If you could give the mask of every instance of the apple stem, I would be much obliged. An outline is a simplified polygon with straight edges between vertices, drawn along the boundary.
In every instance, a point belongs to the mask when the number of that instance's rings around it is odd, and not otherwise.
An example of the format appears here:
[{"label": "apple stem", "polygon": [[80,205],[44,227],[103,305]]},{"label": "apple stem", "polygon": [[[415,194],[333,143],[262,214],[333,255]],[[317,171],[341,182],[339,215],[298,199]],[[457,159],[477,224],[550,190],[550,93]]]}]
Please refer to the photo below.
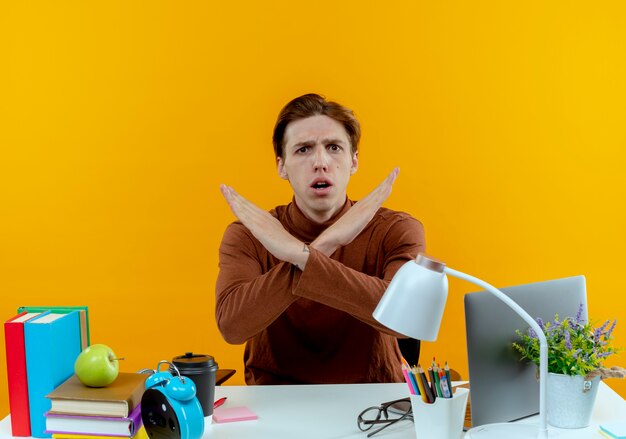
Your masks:
[{"label": "apple stem", "polygon": [[113,358],[110,360],[114,361],[112,360],[119,360],[117,361],[121,360],[125,360],[125,358],[121,357],[123,358]]}]

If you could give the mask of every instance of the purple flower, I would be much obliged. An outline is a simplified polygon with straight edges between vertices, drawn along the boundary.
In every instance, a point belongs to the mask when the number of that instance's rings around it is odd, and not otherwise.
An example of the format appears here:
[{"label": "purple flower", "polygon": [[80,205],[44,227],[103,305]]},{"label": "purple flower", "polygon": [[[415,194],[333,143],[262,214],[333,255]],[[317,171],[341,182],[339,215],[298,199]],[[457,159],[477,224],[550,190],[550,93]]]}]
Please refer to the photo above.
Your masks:
[{"label": "purple flower", "polygon": [[540,317],[537,317],[536,320],[537,323],[540,328],[545,332],[545,325],[543,321]]},{"label": "purple flower", "polygon": [[607,320],[603,325],[599,327],[594,330],[594,341],[597,342],[599,341],[600,337],[610,322],[610,320]]},{"label": "purple flower", "polygon": [[552,335],[559,330],[559,326],[558,321],[555,325],[555,322],[547,322],[549,323],[545,324],[546,328],[546,333]]},{"label": "purple flower", "polygon": [[610,320],[606,320],[604,324],[600,327],[601,333],[604,332],[604,331],[610,322]]},{"label": "purple flower", "polygon": [[581,351],[581,349],[577,349],[573,354],[573,358],[576,359],[577,359],[579,354]]},{"label": "purple flower", "polygon": [[582,319],[582,315],[584,310],[584,306],[583,303],[579,303],[579,308],[576,315],[576,323],[583,323]]},{"label": "purple flower", "polygon": [[596,356],[598,359],[606,357],[612,354],[612,352],[604,352],[597,354],[597,356]]},{"label": "purple flower", "polygon": [[606,335],[607,340],[608,339],[610,338],[613,331],[616,325],[617,321],[618,320],[614,320]]},{"label": "purple flower", "polygon": [[599,327],[594,330],[594,333],[593,338],[595,342],[598,342],[602,332],[602,328]]},{"label": "purple flower", "polygon": [[532,338],[536,339],[538,338],[536,333],[532,328],[528,328],[528,335]]},{"label": "purple flower", "polygon": [[567,350],[571,350],[572,348],[569,331],[566,330],[564,334],[565,346],[565,347]]}]

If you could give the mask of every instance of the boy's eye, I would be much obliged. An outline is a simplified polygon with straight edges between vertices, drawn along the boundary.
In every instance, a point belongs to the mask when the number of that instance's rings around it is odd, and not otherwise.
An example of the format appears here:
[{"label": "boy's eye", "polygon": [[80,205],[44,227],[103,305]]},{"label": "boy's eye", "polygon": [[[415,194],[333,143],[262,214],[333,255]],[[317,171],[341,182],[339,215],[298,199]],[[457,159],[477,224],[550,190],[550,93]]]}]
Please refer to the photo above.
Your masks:
[{"label": "boy's eye", "polygon": [[308,148],[309,147],[301,147],[296,150],[297,153],[303,153],[307,152]]},{"label": "boy's eye", "polygon": [[338,151],[342,148],[338,145],[334,144],[330,144],[328,147],[330,150],[334,151]]}]

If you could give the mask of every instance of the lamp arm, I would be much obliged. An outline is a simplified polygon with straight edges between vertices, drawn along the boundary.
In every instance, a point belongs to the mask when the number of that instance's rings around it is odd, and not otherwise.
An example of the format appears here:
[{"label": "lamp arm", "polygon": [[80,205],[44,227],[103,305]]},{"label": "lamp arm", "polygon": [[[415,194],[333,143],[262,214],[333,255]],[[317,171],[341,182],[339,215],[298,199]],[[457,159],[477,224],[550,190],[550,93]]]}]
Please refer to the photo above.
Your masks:
[{"label": "lamp arm", "polygon": [[546,398],[548,366],[547,355],[547,341],[544,332],[533,318],[521,307],[509,297],[499,290],[491,285],[479,279],[448,267],[444,267],[444,272],[458,278],[468,281],[477,285],[494,295],[501,300],[521,317],[534,331],[539,339],[540,345],[539,383],[540,389],[539,419],[540,421],[538,437],[542,439],[548,437],[547,428],[547,421]]}]

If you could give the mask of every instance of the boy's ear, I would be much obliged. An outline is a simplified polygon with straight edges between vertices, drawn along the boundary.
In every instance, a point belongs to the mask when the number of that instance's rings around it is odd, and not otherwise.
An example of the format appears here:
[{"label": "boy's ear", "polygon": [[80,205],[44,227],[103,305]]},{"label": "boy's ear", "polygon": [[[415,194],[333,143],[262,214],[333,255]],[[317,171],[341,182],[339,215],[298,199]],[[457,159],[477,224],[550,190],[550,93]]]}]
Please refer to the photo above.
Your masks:
[{"label": "boy's ear", "polygon": [[358,166],[358,151],[355,151],[352,158],[352,162],[350,171],[350,175],[352,175],[357,172]]},{"label": "boy's ear", "polygon": [[281,157],[277,157],[276,159],[277,165],[277,170],[279,174],[279,176],[283,179],[288,180],[288,175],[285,168],[283,159]]}]

